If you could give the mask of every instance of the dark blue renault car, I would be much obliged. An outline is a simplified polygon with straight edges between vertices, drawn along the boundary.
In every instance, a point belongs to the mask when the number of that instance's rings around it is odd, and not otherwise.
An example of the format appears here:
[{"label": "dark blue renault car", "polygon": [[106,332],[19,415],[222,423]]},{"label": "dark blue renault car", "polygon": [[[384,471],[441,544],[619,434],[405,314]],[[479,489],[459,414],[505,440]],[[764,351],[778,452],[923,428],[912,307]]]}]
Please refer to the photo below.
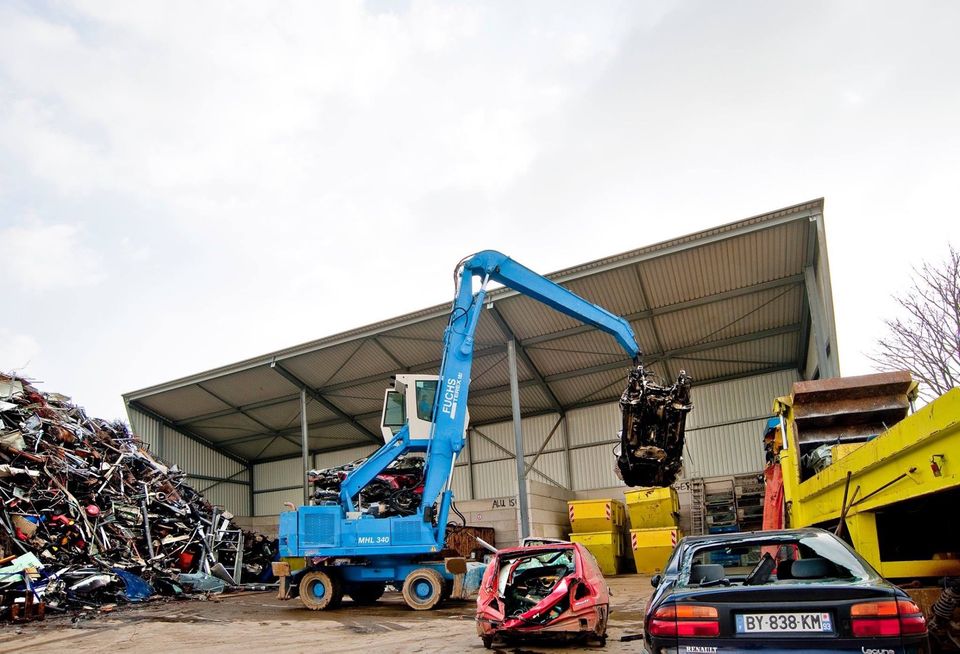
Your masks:
[{"label": "dark blue renault car", "polygon": [[729,653],[767,651],[799,652],[803,651],[872,654],[928,653],[926,622],[919,608],[902,589],[884,580],[867,562],[835,535],[819,529],[803,529],[727,534],[682,538],[662,573],[652,579],[656,589],[646,610],[644,641],[649,652],[656,654]]}]

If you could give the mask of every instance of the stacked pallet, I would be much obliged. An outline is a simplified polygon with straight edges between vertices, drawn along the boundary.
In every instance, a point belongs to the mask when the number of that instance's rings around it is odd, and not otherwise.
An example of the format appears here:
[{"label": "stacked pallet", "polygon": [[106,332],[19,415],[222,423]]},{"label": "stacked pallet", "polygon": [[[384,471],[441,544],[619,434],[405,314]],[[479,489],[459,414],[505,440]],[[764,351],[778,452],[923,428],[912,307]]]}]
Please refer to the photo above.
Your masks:
[{"label": "stacked pallet", "polygon": [[568,501],[568,512],[572,530],[570,541],[585,545],[597,561],[601,570],[604,575],[616,575],[624,570],[627,554],[625,536],[626,514],[623,502],[612,499]]},{"label": "stacked pallet", "polygon": [[765,486],[762,482],[762,475],[758,480],[758,475],[739,475],[734,478],[737,509],[738,524],[741,531],[757,531],[762,530],[764,497]]},{"label": "stacked pallet", "polygon": [[[729,478],[707,481],[704,502],[706,516],[707,532],[711,534],[738,532],[740,528],[737,516],[736,489],[733,480]],[[739,555],[721,550],[709,552],[710,563],[728,566],[735,566],[740,564]]]},{"label": "stacked pallet", "polygon": [[655,574],[662,571],[677,542],[682,535],[678,527],[679,515],[679,500],[676,491],[673,487],[639,488],[625,493],[626,502],[631,525],[630,534],[630,545],[637,573],[642,574]]}]

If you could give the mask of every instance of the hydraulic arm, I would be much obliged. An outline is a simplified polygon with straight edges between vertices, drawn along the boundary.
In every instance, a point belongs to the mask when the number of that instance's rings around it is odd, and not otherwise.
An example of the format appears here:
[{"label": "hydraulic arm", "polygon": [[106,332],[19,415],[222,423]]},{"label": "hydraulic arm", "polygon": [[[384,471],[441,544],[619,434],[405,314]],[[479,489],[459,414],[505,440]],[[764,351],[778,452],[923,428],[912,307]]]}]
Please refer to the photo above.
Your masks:
[{"label": "hydraulic arm", "polygon": [[[474,337],[490,282],[497,282],[536,299],[550,307],[610,334],[638,364],[641,351],[630,325],[627,321],[589,302],[498,252],[488,250],[480,252],[462,261],[455,272],[456,288],[454,303],[444,335],[444,346],[438,386],[432,410],[432,434],[426,443],[418,443],[410,438],[405,426],[394,439],[350,475],[341,486],[341,501],[349,510],[353,509],[352,498],[391,462],[406,452],[427,449],[423,495],[419,515],[433,519],[432,508],[449,484],[456,458],[463,448],[470,375],[474,352]],[[473,291],[474,279],[479,280],[479,290]],[[445,525],[439,524],[437,528],[441,533]]]},{"label": "hydraulic arm", "polygon": [[[689,408],[689,379],[683,374],[671,388],[654,385],[640,363],[641,352],[629,322],[589,302],[495,251],[482,251],[460,262],[455,272],[455,297],[443,340],[443,353],[438,378],[408,374],[397,375],[394,389],[387,391],[381,428],[388,442],[341,481],[338,502],[325,496],[318,505],[303,507],[280,515],[280,552],[287,559],[276,567],[282,599],[298,592],[305,606],[317,610],[336,606],[345,593],[361,603],[378,597],[386,584],[402,585],[405,601],[415,609],[431,609],[444,597],[465,569],[462,559],[441,559],[453,495],[450,488],[456,459],[463,448],[474,350],[474,337],[491,282],[500,283],[611,335],[635,363],[622,399],[624,426],[618,465],[625,482],[631,485],[666,485],[673,482],[682,454],[684,417]],[[363,491],[377,478],[380,485],[389,483],[387,468],[407,455],[423,456],[422,485],[403,488],[404,502],[387,503],[387,514],[368,492],[365,507]],[[391,506],[402,504],[403,511],[390,515]],[[407,412],[405,419],[395,419],[400,407]],[[421,496],[415,510],[412,504],[418,490]]]}]

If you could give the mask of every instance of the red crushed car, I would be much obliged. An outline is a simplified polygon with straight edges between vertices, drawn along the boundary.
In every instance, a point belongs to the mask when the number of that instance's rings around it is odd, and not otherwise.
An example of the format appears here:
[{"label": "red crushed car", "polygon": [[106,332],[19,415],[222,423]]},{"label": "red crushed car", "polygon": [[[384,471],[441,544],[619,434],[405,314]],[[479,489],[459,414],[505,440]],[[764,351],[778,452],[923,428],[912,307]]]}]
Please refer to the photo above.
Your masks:
[{"label": "red crushed car", "polygon": [[583,544],[562,542],[535,546],[504,549],[497,552],[487,566],[479,591],[477,603],[477,630],[486,648],[490,648],[497,637],[510,641],[544,638],[574,638],[599,641],[601,645],[605,645],[607,620],[609,613],[609,590],[596,561]]}]

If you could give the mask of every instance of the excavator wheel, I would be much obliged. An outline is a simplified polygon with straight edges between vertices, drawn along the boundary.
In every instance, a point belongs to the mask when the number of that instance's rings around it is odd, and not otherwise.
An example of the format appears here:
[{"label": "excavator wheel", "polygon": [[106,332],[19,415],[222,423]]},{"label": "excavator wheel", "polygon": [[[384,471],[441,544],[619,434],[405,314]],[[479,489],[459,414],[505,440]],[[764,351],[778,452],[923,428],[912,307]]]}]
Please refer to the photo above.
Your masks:
[{"label": "excavator wheel", "polygon": [[381,597],[385,590],[385,584],[376,582],[367,582],[363,583],[357,583],[349,585],[345,589],[346,594],[350,596],[354,602],[359,605],[371,605],[377,602]]},{"label": "excavator wheel", "polygon": [[415,610],[429,610],[435,608],[441,601],[443,597],[444,578],[436,569],[423,567],[415,570],[405,578],[402,593],[403,597],[408,606]]},{"label": "excavator wheel", "polygon": [[317,611],[338,608],[342,600],[343,592],[340,579],[326,571],[320,570],[314,570],[304,574],[299,583],[299,594],[302,604],[308,609]]}]

